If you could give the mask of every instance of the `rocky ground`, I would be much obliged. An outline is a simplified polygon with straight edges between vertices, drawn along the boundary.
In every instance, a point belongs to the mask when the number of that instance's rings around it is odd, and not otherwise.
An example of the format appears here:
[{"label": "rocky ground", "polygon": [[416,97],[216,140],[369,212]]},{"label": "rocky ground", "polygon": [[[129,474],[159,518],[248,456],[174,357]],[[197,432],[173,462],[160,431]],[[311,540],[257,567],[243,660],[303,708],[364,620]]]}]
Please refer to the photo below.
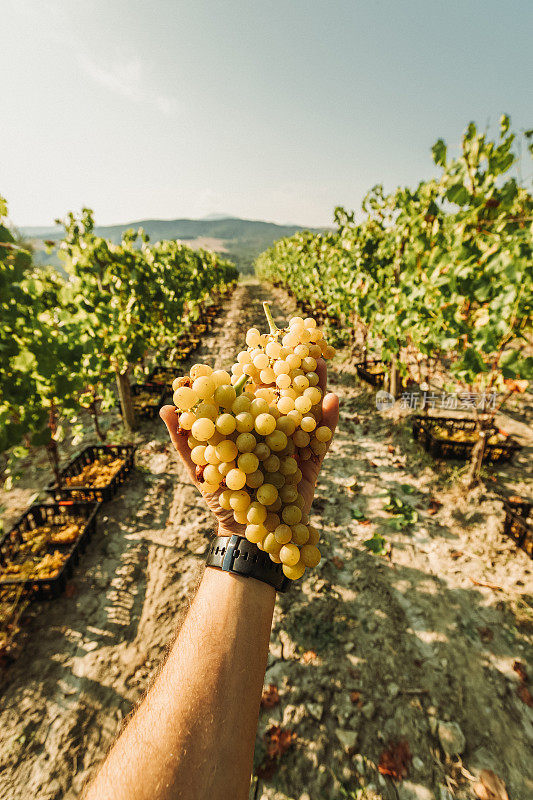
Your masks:
[{"label": "rocky ground", "polygon": [[[251,797],[267,800],[332,800],[336,798],[399,800],[448,800],[474,797],[481,769],[491,770],[504,781],[510,800],[533,797],[533,709],[528,705],[533,688],[516,661],[533,675],[533,562],[502,535],[503,511],[495,490],[502,485],[516,492],[527,492],[533,439],[525,423],[514,420],[514,432],[525,446],[513,465],[498,469],[499,484],[488,481],[469,495],[457,487],[457,467],[436,463],[414,442],[399,410],[377,412],[374,393],[357,379],[346,353],[340,352],[330,372],[330,386],[342,398],[339,430],[319,480],[312,521],[323,530],[323,560],[319,568],[278,602],[265,683],[272,686],[259,720],[255,763],[262,778],[252,781]],[[0,799],[74,800],[126,717],[149,685],[195,589],[213,524],[169,445],[162,424],[156,421],[145,424],[138,435],[137,468],[115,499],[102,509],[97,530],[63,598],[34,606],[23,632],[19,657],[3,674],[0,713]],[[261,323],[261,302],[271,292],[251,282],[238,287],[217,327],[205,339],[195,359],[227,366],[248,325]],[[29,467],[16,490],[3,498],[8,523],[23,509],[45,474]],[[274,762],[265,760],[265,739],[277,736],[291,747]],[[292,302],[276,290],[274,312],[280,321],[293,309]],[[363,545],[375,532],[384,537],[386,555],[373,555]],[[385,508],[391,495],[408,505],[400,519]]]}]

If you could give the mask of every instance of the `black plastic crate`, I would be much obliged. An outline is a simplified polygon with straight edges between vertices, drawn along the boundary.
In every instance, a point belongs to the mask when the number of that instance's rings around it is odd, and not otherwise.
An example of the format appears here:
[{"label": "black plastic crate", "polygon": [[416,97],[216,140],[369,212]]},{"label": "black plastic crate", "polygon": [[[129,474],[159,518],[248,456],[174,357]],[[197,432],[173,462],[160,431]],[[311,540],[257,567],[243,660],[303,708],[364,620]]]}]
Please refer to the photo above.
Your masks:
[{"label": "black plastic crate", "polygon": [[504,523],[504,534],[512,538],[516,543],[520,547],[533,559],[533,527],[528,525],[527,518],[514,513],[504,502],[506,513]]},{"label": "black plastic crate", "polygon": [[103,455],[109,455],[117,458],[121,458],[125,461],[105,487],[79,486],[63,486],[59,489],[53,481],[47,488],[47,492],[53,495],[56,500],[69,499],[84,502],[104,502],[110,500],[115,494],[118,488],[124,481],[133,468],[135,445],[94,445],[86,448],[63,469],[60,474],[62,478],[77,476],[86,465],[93,462]]},{"label": "black plastic crate", "polygon": [[[157,416],[164,400],[167,389],[160,384],[150,383],[135,383],[130,386],[133,405],[137,417],[143,419],[151,419]],[[147,405],[141,408],[136,407],[135,400],[141,393],[145,393],[151,396]]]},{"label": "black plastic crate", "polygon": [[368,360],[365,362],[358,363],[355,365],[358,376],[373,386],[381,386],[383,385],[386,373],[384,367],[382,371],[377,373],[371,372],[366,368],[369,366],[374,366],[379,365],[384,366],[382,361],[378,359],[373,360]]},{"label": "black plastic crate", "polygon": [[[436,458],[465,460],[470,457],[474,444],[470,442],[457,442],[438,436],[434,430],[435,426],[444,427],[451,436],[457,431],[475,431],[478,423],[474,417],[463,418],[414,415],[411,420],[414,437]],[[486,445],[484,461],[495,463],[508,462],[521,447],[512,437],[507,437],[504,441]],[[498,432],[496,427],[490,426],[487,430],[490,437]]]},{"label": "black plastic crate", "polygon": [[[18,586],[31,591],[34,596],[46,598],[59,596],[63,592],[76,564],[79,560],[80,553],[84,551],[90,538],[96,530],[96,516],[101,503],[87,503],[71,501],[61,501],[56,503],[33,505],[25,512],[0,542],[0,587]],[[34,529],[44,524],[60,525],[69,522],[83,523],[82,531],[73,543],[63,545],[50,543],[46,548],[47,553],[58,551],[66,558],[57,575],[47,578],[3,577],[2,570],[7,561],[17,550],[23,540],[22,533]]]}]

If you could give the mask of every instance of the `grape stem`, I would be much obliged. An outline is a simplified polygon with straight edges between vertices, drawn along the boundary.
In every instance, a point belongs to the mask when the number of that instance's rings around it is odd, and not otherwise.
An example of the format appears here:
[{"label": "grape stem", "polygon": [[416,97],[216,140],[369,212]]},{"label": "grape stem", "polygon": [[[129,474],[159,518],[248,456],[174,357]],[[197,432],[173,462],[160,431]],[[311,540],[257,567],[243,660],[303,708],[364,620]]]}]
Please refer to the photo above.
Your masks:
[{"label": "grape stem", "polygon": [[265,301],[263,305],[264,312],[268,322],[271,334],[277,336],[279,335],[280,331],[276,325],[273,318],[270,308],[269,303]]},{"label": "grape stem", "polygon": [[250,376],[243,374],[234,385],[234,388],[236,392],[236,396],[239,396],[243,391]]}]

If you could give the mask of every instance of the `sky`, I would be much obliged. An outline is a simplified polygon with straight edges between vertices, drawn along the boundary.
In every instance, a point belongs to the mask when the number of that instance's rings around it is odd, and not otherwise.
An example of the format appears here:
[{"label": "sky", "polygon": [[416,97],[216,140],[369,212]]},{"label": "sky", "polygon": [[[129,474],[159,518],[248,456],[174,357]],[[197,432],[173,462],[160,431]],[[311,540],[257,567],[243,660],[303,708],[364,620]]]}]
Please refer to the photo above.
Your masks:
[{"label": "sky", "polygon": [[150,218],[202,217],[212,213],[308,225],[330,225],[336,204],[357,209],[366,191],[379,182],[389,191],[400,185],[413,185],[435,173],[429,149],[439,136],[456,146],[470,119],[495,130],[502,111],[511,114],[514,129],[533,128],[533,76],[531,70],[533,0],[211,0],[3,0],[0,60],[0,195],[7,197],[12,221],[18,225],[48,225],[71,210],[91,206],[100,225]]}]

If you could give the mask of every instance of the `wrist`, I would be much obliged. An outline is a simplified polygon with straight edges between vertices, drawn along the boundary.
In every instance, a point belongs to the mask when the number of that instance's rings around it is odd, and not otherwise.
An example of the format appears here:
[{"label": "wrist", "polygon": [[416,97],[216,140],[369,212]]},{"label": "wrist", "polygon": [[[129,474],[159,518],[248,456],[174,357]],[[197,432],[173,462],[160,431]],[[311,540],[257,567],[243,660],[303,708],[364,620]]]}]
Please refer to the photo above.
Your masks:
[{"label": "wrist", "polygon": [[214,535],[224,537],[231,537],[232,535],[236,535],[240,537],[244,537],[244,525],[237,526],[243,530],[235,530],[235,528],[226,526],[222,523],[220,521]]}]

